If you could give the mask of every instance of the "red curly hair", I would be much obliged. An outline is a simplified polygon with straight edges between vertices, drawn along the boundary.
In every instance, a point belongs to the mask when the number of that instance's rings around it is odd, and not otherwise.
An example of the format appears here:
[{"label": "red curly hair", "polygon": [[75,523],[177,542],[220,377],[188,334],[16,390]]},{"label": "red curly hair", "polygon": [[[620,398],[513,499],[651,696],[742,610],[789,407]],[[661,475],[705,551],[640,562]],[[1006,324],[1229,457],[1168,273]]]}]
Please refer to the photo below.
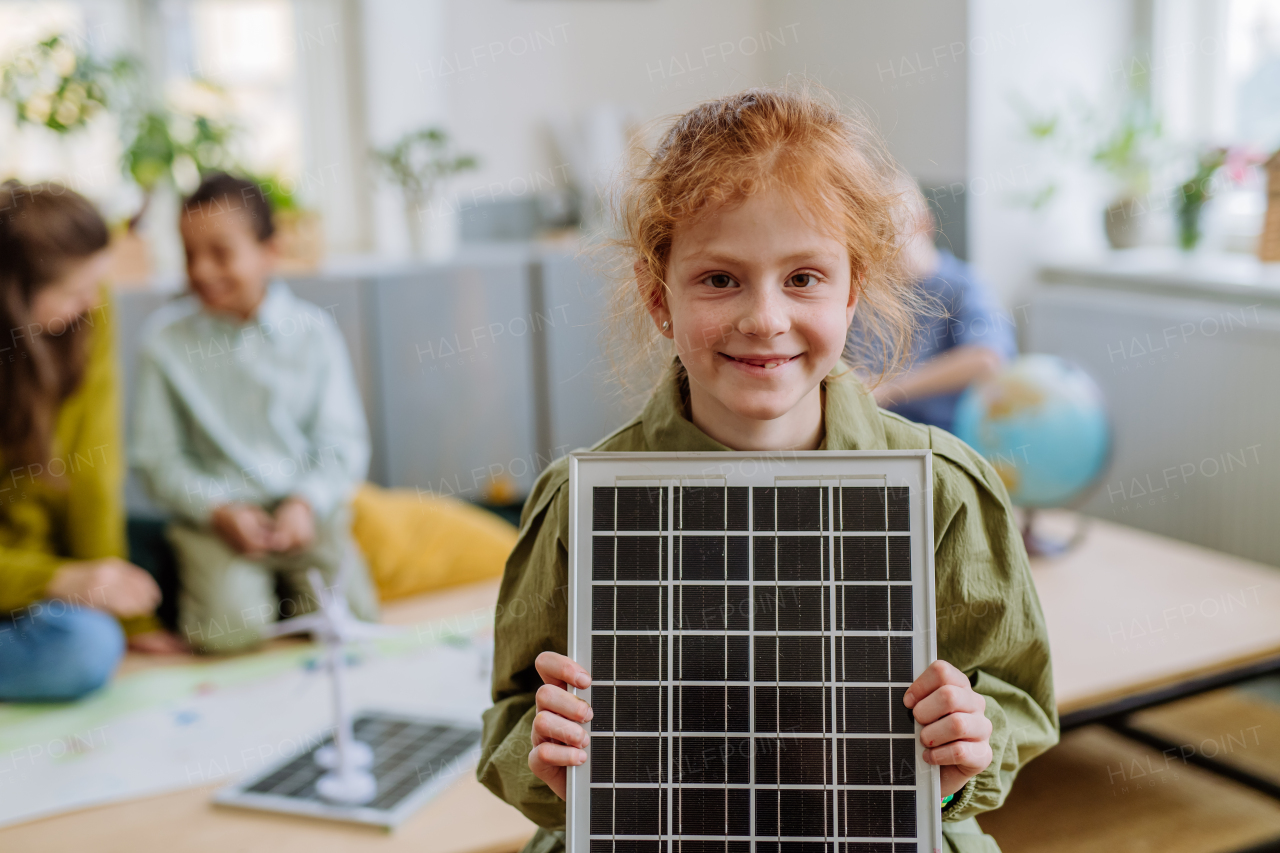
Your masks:
[{"label": "red curly hair", "polygon": [[[858,338],[845,352],[846,361],[884,376],[902,365],[910,353],[917,317],[926,305],[905,262],[904,245],[917,231],[922,200],[914,182],[901,171],[864,118],[805,87],[795,88],[755,88],[704,103],[677,118],[654,151],[639,156],[640,165],[627,181],[616,203],[619,234],[608,243],[620,256],[617,266],[622,282],[615,292],[614,321],[634,346],[623,348],[639,357],[617,368],[624,381],[637,360],[669,362],[670,355],[650,319],[649,308],[665,300],[667,263],[675,228],[760,192],[781,187],[803,201],[817,219],[817,225],[846,246],[860,299],[857,311]],[[638,262],[650,274],[637,277],[632,271]]]}]

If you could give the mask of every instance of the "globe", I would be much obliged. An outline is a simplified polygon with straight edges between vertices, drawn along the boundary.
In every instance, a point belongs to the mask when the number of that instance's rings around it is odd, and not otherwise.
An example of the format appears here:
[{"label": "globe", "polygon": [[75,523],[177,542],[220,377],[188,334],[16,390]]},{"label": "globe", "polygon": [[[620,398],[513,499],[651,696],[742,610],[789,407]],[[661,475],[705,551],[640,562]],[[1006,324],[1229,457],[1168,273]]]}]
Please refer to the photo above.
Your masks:
[{"label": "globe", "polygon": [[1100,476],[1107,462],[1111,437],[1103,394],[1091,377],[1078,366],[1046,353],[1020,356],[992,379],[972,385],[959,399],[953,424],[955,434],[984,456],[993,465],[1005,485],[1014,504],[1026,508],[1062,507],[1074,501]]}]

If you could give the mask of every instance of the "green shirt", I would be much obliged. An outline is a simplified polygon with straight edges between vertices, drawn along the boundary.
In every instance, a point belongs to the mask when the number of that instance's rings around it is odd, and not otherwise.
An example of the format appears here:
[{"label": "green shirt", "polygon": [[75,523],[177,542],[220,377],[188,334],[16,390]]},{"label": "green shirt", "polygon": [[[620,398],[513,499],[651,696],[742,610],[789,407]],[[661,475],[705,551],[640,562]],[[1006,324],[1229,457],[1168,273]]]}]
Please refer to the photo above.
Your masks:
[{"label": "green shirt", "polygon": [[[938,656],[965,672],[986,702],[985,714],[991,722],[992,765],[968,782],[944,811],[947,839],[954,849],[991,849],[966,845],[975,828],[953,824],[1002,805],[1021,766],[1056,743],[1058,734],[1047,633],[1022,540],[1014,522],[1006,489],[990,465],[972,449],[943,430],[919,425],[882,410],[850,373],[825,380],[825,437],[820,449],[849,450],[932,449]],[[477,771],[480,782],[542,827],[526,850],[551,851],[562,849],[566,805],[527,768],[536,690],[542,683],[533,664],[540,651],[567,652],[569,515],[568,464],[563,458],[543,472],[525,505],[519,539],[507,564],[497,606],[492,708],[484,713],[483,755]],[[673,371],[658,388],[639,417],[594,447],[600,451],[660,452],[729,450],[686,419],[683,384]]]}]

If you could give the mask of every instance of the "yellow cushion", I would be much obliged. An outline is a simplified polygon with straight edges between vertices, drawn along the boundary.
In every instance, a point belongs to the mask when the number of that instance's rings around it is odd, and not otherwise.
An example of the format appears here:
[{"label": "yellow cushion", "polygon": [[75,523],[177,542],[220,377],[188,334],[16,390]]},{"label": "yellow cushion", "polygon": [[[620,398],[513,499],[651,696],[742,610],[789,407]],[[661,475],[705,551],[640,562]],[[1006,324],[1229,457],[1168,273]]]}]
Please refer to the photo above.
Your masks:
[{"label": "yellow cushion", "polygon": [[458,499],[427,495],[404,489],[385,489],[364,483],[352,501],[353,536],[365,556],[381,599],[385,601],[500,576],[517,538],[517,528],[489,512]]}]

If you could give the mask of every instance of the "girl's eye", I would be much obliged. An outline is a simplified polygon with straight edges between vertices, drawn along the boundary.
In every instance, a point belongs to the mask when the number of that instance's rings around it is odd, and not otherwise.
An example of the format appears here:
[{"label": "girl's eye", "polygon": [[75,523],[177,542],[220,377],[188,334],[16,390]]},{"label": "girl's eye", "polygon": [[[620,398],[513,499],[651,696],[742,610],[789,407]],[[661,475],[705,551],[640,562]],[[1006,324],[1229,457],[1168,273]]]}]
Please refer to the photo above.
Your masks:
[{"label": "girl's eye", "polygon": [[703,281],[718,289],[722,289],[734,286],[735,282],[728,274],[712,274]]},{"label": "girl's eye", "polygon": [[799,288],[804,288],[816,283],[816,278],[813,274],[807,273],[800,273],[792,276],[789,280],[791,286]]}]

